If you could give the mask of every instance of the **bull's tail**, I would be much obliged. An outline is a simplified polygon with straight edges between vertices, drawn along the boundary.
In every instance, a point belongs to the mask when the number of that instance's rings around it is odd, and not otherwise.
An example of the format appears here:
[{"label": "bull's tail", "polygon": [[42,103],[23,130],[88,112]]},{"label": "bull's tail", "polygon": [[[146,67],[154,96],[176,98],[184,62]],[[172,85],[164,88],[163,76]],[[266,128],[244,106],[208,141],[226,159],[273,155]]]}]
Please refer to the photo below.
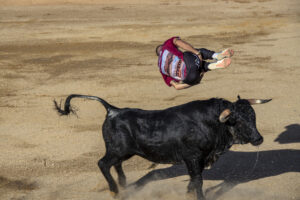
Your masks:
[{"label": "bull's tail", "polygon": [[74,111],[71,107],[70,102],[72,98],[83,98],[87,99],[96,100],[103,104],[103,105],[107,111],[108,112],[112,110],[113,109],[117,109],[117,108],[111,105],[104,100],[96,96],[81,95],[77,94],[70,94],[65,101],[64,108],[64,110],[61,109],[61,105],[57,105],[59,104],[54,100],[55,109],[62,115],[67,115],[71,112],[74,113]]}]

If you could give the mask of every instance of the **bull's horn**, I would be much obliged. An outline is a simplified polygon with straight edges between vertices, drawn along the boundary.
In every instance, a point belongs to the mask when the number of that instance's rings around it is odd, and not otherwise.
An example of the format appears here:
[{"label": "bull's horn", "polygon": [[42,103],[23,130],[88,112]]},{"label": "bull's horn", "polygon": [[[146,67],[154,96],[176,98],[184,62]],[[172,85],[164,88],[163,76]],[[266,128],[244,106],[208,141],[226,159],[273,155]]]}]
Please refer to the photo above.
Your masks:
[{"label": "bull's horn", "polygon": [[272,100],[273,99],[245,99],[249,101],[248,102],[252,105],[257,104],[261,104],[266,103]]},{"label": "bull's horn", "polygon": [[223,110],[219,117],[219,121],[222,123],[225,123],[229,118],[230,113],[231,115],[231,111],[229,109],[225,109],[224,112]]}]

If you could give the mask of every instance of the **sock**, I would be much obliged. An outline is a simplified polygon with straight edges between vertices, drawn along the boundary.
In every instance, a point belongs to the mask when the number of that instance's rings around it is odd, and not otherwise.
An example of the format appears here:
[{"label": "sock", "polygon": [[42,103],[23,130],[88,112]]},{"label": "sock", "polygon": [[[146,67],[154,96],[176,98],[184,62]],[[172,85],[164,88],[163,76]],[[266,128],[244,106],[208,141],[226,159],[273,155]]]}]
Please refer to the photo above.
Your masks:
[{"label": "sock", "polygon": [[212,58],[218,60],[219,54],[221,53],[214,53],[212,56]]},{"label": "sock", "polygon": [[213,63],[210,63],[207,68],[210,70],[212,70],[217,69],[217,65],[216,67],[217,63],[217,62]]}]

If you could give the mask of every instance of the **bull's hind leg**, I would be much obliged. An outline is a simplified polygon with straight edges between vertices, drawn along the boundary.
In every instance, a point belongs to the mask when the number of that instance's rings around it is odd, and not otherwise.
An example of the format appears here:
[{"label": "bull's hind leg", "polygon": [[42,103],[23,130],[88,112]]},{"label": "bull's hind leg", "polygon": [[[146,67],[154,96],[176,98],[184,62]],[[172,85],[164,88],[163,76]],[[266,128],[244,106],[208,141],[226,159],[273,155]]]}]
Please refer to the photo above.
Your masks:
[{"label": "bull's hind leg", "polygon": [[113,156],[109,154],[106,154],[103,158],[99,160],[98,165],[100,169],[108,183],[110,191],[111,191],[113,197],[116,197],[118,193],[118,189],[117,185],[112,176],[110,172],[111,167],[116,164],[120,162],[118,158]]},{"label": "bull's hind leg", "polygon": [[124,188],[126,187],[126,177],[122,168],[122,162],[126,160],[127,160],[133,156],[132,154],[125,154],[127,155],[122,155],[122,157],[121,157],[119,162],[118,163],[114,165],[116,171],[118,175],[118,181],[120,186]]},{"label": "bull's hind leg", "polygon": [[118,175],[118,181],[120,186],[124,188],[126,187],[126,177],[122,168],[122,164],[121,162],[119,163],[114,166],[116,171]]}]

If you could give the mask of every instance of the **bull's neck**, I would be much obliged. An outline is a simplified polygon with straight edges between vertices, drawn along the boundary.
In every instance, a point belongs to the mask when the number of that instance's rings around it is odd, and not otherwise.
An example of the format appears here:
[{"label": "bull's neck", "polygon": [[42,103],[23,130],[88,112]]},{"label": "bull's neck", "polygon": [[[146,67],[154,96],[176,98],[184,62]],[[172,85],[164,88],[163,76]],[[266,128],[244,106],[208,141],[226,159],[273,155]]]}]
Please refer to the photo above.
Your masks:
[{"label": "bull's neck", "polygon": [[[234,141],[234,137],[231,131],[230,130],[230,126],[226,125],[226,123],[224,123],[218,122],[221,123],[222,134],[221,135],[222,138],[218,145],[219,146],[224,149],[222,150],[225,151],[227,150],[233,145]],[[234,106],[233,103],[223,99],[221,99],[219,106],[218,116],[226,109],[230,109],[228,110],[232,111],[234,110]]]}]

